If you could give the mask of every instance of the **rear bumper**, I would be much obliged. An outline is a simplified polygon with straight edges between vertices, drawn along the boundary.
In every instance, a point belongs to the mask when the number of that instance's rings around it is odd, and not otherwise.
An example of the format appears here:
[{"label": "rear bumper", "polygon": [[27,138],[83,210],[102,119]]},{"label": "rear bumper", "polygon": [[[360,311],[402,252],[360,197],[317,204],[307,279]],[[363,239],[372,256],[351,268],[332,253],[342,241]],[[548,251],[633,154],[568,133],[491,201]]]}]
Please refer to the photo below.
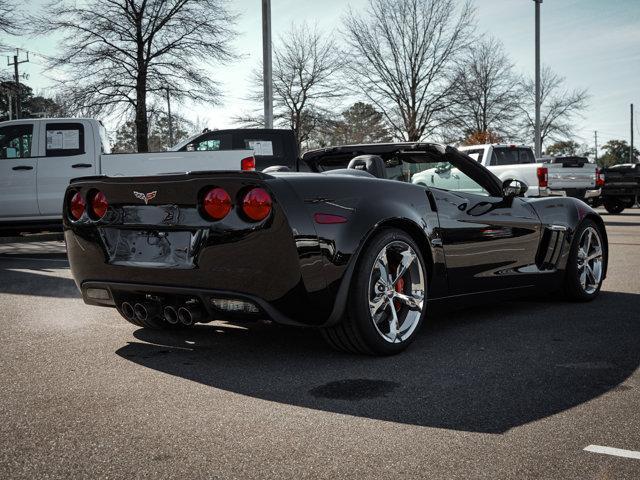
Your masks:
[{"label": "rear bumper", "polygon": [[[279,324],[299,326],[305,326],[306,324],[288,317],[263,299],[257,296],[220,290],[128,283],[93,281],[82,282],[81,291],[84,302],[90,305],[110,307],[118,307],[122,302],[137,299],[141,300],[148,296],[158,299],[161,303],[171,305],[180,304],[187,300],[196,299],[211,319],[219,319],[244,317],[255,318],[268,318]],[[258,312],[235,312],[216,306],[216,300],[240,300],[256,307]],[[107,291],[109,298],[93,298],[91,291]]]},{"label": "rear bumper", "polygon": [[550,196],[562,196],[567,197],[582,198],[586,199],[598,197],[601,193],[601,189],[574,189],[552,190],[550,188],[549,193]]},{"label": "rear bumper", "polygon": [[[320,288],[312,289],[303,277],[303,271],[322,266],[301,257],[291,231],[283,215],[277,213],[267,228],[250,228],[240,231],[207,229],[206,234],[194,248],[191,262],[187,264],[175,264],[163,263],[171,254],[158,263],[127,261],[121,261],[119,256],[114,256],[99,228],[72,225],[64,230],[71,273],[87,304],[119,307],[126,296],[141,298],[147,295],[162,297],[176,297],[197,299],[213,318],[225,318],[212,305],[211,298],[239,299],[257,305],[264,316],[283,324],[318,326],[325,324],[332,311],[334,299],[328,292],[321,270],[316,274]],[[88,288],[101,288],[110,292],[106,301],[87,296]],[[197,230],[192,229],[197,239]]]}]

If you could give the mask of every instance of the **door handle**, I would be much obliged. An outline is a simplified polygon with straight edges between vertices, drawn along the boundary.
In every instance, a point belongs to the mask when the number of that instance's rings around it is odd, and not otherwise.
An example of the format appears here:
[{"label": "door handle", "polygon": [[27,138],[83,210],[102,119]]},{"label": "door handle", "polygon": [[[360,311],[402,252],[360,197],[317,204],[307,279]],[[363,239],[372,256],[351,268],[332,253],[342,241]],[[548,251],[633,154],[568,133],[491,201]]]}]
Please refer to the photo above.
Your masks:
[{"label": "door handle", "polygon": [[72,168],[88,168],[92,167],[92,164],[84,163],[80,163],[72,165]]},{"label": "door handle", "polygon": [[29,170],[33,170],[33,166],[22,165],[20,166],[16,166],[12,168],[12,170],[17,171],[23,170],[24,171]]}]

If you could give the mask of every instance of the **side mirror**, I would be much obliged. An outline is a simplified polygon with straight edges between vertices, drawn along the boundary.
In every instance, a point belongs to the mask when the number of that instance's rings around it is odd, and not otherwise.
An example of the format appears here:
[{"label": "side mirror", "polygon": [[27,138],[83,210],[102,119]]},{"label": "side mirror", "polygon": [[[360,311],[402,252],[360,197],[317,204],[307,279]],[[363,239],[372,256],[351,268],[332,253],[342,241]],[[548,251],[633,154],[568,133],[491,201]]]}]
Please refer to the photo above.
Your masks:
[{"label": "side mirror", "polygon": [[519,197],[524,195],[528,189],[528,186],[523,182],[519,180],[513,179],[507,179],[503,181],[502,186],[503,196],[507,198]]}]

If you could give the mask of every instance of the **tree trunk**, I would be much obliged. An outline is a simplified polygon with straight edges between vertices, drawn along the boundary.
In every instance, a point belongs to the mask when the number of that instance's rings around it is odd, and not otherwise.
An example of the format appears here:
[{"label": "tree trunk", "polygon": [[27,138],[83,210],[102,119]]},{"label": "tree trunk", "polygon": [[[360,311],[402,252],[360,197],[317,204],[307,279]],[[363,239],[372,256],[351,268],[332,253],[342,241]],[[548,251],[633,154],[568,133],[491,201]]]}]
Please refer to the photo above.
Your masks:
[{"label": "tree trunk", "polygon": [[146,77],[144,74],[140,73],[137,80],[136,89],[136,107],[135,114],[136,136],[137,152],[149,152],[148,135],[148,123],[146,101]]}]

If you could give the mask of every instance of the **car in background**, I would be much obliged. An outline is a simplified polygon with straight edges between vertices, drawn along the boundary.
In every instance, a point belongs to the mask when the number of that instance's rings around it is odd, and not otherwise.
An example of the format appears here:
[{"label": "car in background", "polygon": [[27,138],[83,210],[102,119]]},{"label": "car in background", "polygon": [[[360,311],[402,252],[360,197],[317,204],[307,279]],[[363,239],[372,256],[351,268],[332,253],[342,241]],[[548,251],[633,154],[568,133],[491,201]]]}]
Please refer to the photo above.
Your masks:
[{"label": "car in background", "polygon": [[111,154],[105,126],[97,119],[77,118],[11,120],[0,124],[0,234],[13,234],[21,232],[60,228],[62,224],[62,208],[64,192],[71,179],[89,176],[130,177],[193,171],[237,170],[254,170],[258,162],[261,168],[274,162],[285,162],[295,168],[297,159],[297,145],[291,131],[281,130],[230,130],[206,132],[183,142],[170,151],[149,153]]},{"label": "car in background", "polygon": [[[524,183],[528,188],[526,196],[537,197],[553,195],[569,196],[583,200],[599,195],[599,189],[596,184],[597,176],[596,165],[586,162],[580,162],[564,160],[569,157],[549,157],[537,160],[531,147],[523,145],[507,144],[487,144],[483,145],[463,146],[458,149],[485,166],[501,180],[509,178],[516,179]],[[440,181],[455,182],[456,172],[440,172],[440,176],[448,176],[452,178],[441,178]],[[418,177],[415,181],[421,181]]]},{"label": "car in background", "polygon": [[267,168],[276,166],[293,171],[304,170],[304,166],[299,162],[299,151],[293,130],[287,129],[234,129],[212,130],[206,129],[201,133],[193,136],[179,143],[169,150],[177,152],[235,150],[253,150],[256,160],[256,170],[261,171]]}]

